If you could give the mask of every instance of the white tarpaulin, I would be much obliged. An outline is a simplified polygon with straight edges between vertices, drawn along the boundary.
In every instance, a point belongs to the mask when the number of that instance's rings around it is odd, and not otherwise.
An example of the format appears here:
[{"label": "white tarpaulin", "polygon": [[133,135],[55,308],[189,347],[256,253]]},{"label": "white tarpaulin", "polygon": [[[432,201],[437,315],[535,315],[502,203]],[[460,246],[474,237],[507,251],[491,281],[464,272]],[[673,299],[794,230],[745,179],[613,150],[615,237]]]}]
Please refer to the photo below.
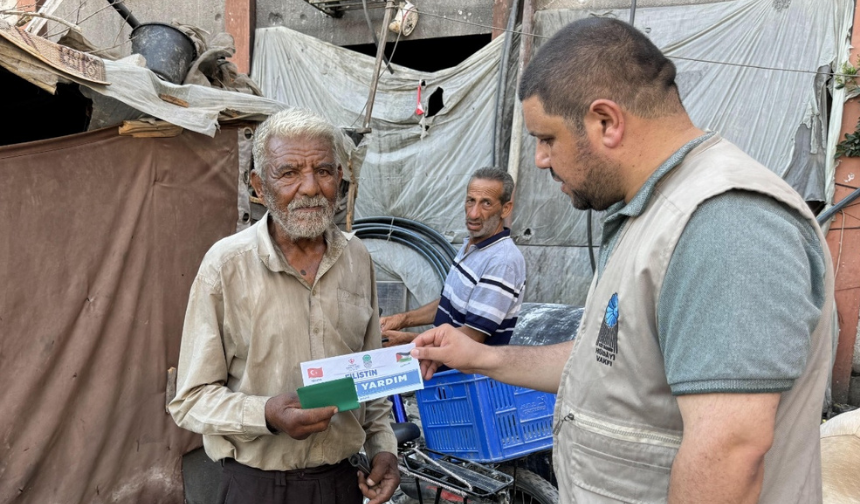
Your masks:
[{"label": "white tarpaulin", "polygon": [[[740,0],[698,5],[638,8],[635,24],[674,60],[679,70],[678,83],[686,107],[699,127],[716,130],[790,182],[808,201],[827,200],[827,154],[826,79],[816,71],[828,71],[835,62],[847,27],[848,0],[823,3],[816,0]],[[366,160],[362,171],[356,211],[359,217],[390,215],[419,220],[460,243],[465,235],[462,201],[468,177],[476,168],[490,164],[496,87],[504,37],[500,37],[456,67],[432,73],[420,72],[394,65],[394,73],[382,72],[376,97]],[[283,28],[257,29],[252,76],[268,98],[317,111],[340,127],[361,127],[375,59]],[[587,253],[585,212],[576,211],[545,172],[533,168],[534,141],[524,132],[512,232],[527,260],[529,280],[526,301],[582,304],[591,274]],[[612,16],[627,21],[629,10],[571,10],[538,12],[535,17],[535,47],[565,24],[588,15]],[[426,84],[421,96],[427,109],[427,97],[441,87],[445,107],[425,123],[415,114],[417,86],[422,79]],[[600,238],[600,217],[594,214],[595,242]],[[512,78],[507,93],[514,93]]]},{"label": "white tarpaulin", "polygon": [[[116,61],[104,60],[106,75],[110,85],[101,85],[67,76],[81,85],[83,92],[92,99],[97,99],[96,94],[118,101],[145,114],[202,134],[214,136],[218,128],[219,115],[225,111],[232,111],[232,115],[240,115],[250,119],[261,120],[287,106],[267,98],[198,85],[177,85],[161,80],[149,69],[136,65],[134,56],[123,60]],[[188,102],[188,107],[179,106],[159,98],[160,93]]]},{"label": "white tarpaulin", "polygon": [[[380,77],[373,112],[367,155],[361,176],[356,211],[358,216],[394,215],[418,220],[444,233],[465,235],[462,204],[466,182],[472,171],[491,163],[494,98],[504,36],[500,37],[456,67],[433,73],[421,72],[393,65],[394,73],[383,71]],[[340,127],[361,127],[374,65],[374,58],[322,42],[315,38],[280,27],[257,30],[252,77],[260,86],[266,96],[289,105],[307,108],[320,114]],[[441,88],[444,106],[436,115],[423,121],[416,111],[418,84],[423,80],[425,84],[421,97],[426,110],[429,95]]]}]

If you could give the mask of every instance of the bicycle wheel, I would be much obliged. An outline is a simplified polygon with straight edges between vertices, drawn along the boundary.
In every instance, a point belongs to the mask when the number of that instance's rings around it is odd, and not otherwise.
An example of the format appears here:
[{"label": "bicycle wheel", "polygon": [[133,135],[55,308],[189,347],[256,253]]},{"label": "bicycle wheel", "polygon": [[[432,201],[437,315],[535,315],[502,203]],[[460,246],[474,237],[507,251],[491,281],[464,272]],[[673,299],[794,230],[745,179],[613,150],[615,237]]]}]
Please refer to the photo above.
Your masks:
[{"label": "bicycle wheel", "polygon": [[558,491],[550,482],[529,470],[521,468],[515,468],[512,466],[504,466],[498,469],[515,477],[515,494],[512,500],[511,504],[558,504],[559,498]]}]

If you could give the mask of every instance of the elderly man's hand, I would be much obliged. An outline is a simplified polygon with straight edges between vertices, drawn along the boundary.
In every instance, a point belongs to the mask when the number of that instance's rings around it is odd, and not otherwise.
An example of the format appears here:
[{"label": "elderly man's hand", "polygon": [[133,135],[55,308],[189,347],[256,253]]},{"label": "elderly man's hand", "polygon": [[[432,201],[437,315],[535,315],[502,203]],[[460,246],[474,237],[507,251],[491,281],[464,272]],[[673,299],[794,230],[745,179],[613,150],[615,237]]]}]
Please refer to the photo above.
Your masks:
[{"label": "elderly man's hand", "polygon": [[389,347],[411,343],[418,334],[406,332],[390,330],[382,333],[382,337],[388,340],[383,342],[383,347]]},{"label": "elderly man's hand", "polygon": [[381,504],[387,502],[393,494],[400,482],[400,476],[395,455],[388,452],[381,452],[373,458],[371,472],[366,478],[363,472],[359,472],[359,486],[364,496],[371,500],[366,504]]},{"label": "elderly man's hand", "polygon": [[294,393],[287,393],[270,398],[265,404],[265,417],[268,424],[278,430],[286,433],[291,437],[298,440],[302,440],[314,433],[321,432],[327,429],[331,419],[337,412],[337,407],[327,407],[308,409],[302,409],[298,396]]},{"label": "elderly man's hand", "polygon": [[387,331],[397,331],[403,328],[405,324],[405,315],[402,313],[392,315],[380,318],[380,326],[383,333]]}]

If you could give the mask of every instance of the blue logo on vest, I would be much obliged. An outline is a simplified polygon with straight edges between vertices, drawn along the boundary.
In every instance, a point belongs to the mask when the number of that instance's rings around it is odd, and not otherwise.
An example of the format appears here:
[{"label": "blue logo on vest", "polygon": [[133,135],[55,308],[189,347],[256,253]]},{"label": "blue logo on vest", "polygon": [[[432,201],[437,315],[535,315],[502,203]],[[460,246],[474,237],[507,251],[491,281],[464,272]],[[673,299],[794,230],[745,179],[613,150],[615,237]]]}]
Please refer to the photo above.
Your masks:
[{"label": "blue logo on vest", "polygon": [[618,348],[617,344],[619,311],[618,302],[618,295],[616,293],[611,296],[605,312],[604,319],[599,332],[595,349],[597,362],[611,367],[616,359]]}]

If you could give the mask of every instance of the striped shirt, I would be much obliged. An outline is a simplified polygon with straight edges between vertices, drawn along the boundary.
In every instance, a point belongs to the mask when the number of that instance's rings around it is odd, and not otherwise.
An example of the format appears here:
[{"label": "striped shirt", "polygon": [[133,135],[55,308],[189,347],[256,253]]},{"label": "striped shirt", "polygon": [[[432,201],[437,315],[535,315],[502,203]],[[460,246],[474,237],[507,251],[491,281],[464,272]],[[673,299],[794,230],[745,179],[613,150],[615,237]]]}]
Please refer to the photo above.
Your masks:
[{"label": "striped shirt", "polygon": [[505,227],[503,231],[475,245],[469,246],[468,241],[463,244],[446,279],[434,322],[435,327],[447,323],[455,327],[467,326],[487,335],[486,345],[504,345],[509,343],[521,307],[525,284],[525,260],[510,236],[510,230]]}]

